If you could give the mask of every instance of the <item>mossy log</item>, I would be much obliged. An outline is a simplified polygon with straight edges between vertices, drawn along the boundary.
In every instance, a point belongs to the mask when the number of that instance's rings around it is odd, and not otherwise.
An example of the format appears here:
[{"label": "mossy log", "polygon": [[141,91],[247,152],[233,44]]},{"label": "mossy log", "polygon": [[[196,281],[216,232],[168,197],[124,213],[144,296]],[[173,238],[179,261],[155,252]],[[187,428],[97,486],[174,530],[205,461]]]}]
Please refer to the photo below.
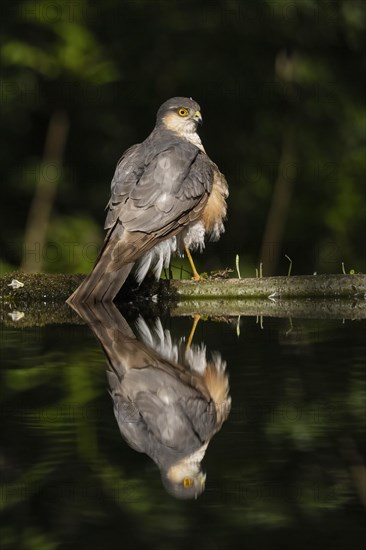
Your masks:
[{"label": "mossy log", "polygon": [[[159,283],[149,280],[138,288],[127,282],[119,296],[119,302],[130,301],[132,296],[154,297],[158,295],[163,299],[170,299],[174,301],[211,299],[247,299],[258,298],[276,300],[284,298],[366,298],[366,274],[345,275],[340,274],[332,275],[326,275],[265,277],[259,278],[206,278],[199,281],[187,280],[160,280]],[[18,272],[13,272],[0,277],[0,298],[2,302],[25,302],[30,303],[35,301],[56,302],[64,302],[77,287],[83,279],[84,275],[44,274],[33,274]]]},{"label": "mossy log", "polygon": [[180,299],[215,299],[268,298],[274,300],[281,298],[343,298],[359,297],[366,298],[366,275],[362,274],[348,275],[333,275],[288,276],[234,279],[210,279],[198,281],[185,280],[181,281],[173,280],[170,285],[176,292]]},{"label": "mossy log", "polygon": [[[143,314],[156,315],[168,309],[171,315],[189,315],[198,314],[215,317],[244,315],[284,317],[366,319],[366,274],[338,275],[323,275],[234,279],[207,278],[200,281],[182,280],[160,280],[159,283],[149,280],[138,288],[133,283],[124,285],[118,301],[121,307],[141,309]],[[84,275],[33,274],[14,272],[0,277],[0,299],[2,306],[2,320],[20,326],[40,325],[55,322],[76,322],[76,316],[64,302],[82,281]]]}]

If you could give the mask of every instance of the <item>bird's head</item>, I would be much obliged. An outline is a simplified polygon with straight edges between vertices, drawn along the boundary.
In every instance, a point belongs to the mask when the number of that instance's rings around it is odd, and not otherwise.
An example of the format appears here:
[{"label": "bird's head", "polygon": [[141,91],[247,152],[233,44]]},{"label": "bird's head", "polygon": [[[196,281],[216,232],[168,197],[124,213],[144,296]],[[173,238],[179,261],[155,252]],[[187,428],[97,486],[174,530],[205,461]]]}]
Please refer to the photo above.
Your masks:
[{"label": "bird's head", "polygon": [[181,461],[183,462],[172,467],[166,472],[162,472],[162,482],[167,492],[176,498],[181,499],[191,499],[196,498],[204,491],[205,487],[206,474],[202,471],[200,462],[189,462]]},{"label": "bird's head", "polygon": [[201,463],[209,442],[208,441],[191,454],[187,456],[170,466],[168,470],[162,470],[161,475],[163,484],[166,490],[173,496],[180,499],[189,499],[196,498],[204,491],[205,487],[206,474],[203,473]]},{"label": "bird's head", "polygon": [[187,135],[196,133],[198,124],[202,124],[202,118],[199,104],[190,98],[180,97],[174,97],[163,103],[159,109],[157,115],[157,125],[163,124],[167,129],[186,137]]}]

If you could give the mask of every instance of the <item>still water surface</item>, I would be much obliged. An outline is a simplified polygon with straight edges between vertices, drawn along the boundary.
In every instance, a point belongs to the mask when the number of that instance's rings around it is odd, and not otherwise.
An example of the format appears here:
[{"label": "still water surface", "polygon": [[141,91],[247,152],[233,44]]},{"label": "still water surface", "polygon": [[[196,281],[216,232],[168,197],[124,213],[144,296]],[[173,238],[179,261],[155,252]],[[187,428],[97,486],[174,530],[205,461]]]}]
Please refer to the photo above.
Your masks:
[{"label": "still water surface", "polygon": [[192,327],[192,318],[141,319],[124,312],[129,322],[117,310],[88,312],[84,319],[90,323],[92,330],[75,315],[75,323],[22,329],[13,322],[2,324],[2,366],[1,531],[1,549],[50,549],[175,548],[225,549],[229,548],[282,549],[329,548],[337,550],[365,548],[366,471],[365,467],[366,321],[264,319],[263,323],[252,317],[241,318],[239,332],[236,321],[200,320],[190,346],[186,343]]}]

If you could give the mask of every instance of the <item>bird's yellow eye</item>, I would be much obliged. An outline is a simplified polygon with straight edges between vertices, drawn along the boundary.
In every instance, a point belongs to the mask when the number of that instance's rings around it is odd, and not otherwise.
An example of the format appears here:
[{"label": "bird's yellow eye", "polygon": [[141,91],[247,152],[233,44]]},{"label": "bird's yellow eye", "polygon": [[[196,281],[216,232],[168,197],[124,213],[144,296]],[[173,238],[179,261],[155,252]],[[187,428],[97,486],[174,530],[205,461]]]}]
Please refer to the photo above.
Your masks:
[{"label": "bird's yellow eye", "polygon": [[180,108],[178,111],[179,116],[184,117],[188,115],[188,110],[184,108]]},{"label": "bird's yellow eye", "polygon": [[192,486],[193,482],[191,478],[184,478],[183,483],[184,488],[188,488]]}]

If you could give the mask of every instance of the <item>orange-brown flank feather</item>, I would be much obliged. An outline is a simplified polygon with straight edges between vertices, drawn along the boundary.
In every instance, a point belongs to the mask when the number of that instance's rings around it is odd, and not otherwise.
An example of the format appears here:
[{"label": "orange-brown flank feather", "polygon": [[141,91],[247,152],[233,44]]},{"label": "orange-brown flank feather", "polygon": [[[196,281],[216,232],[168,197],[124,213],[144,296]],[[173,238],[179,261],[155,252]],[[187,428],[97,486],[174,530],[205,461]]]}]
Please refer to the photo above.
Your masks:
[{"label": "orange-brown flank feather", "polygon": [[217,416],[217,423],[219,427],[227,417],[230,410],[231,398],[228,396],[229,388],[228,376],[224,371],[217,369],[215,365],[210,361],[207,365],[203,378],[206,386],[214,402]]},{"label": "orange-brown flank feather", "polygon": [[214,173],[214,177],[212,190],[202,214],[202,220],[207,233],[212,233],[214,237],[218,237],[221,231],[219,229],[222,225],[222,223],[226,216],[227,209],[226,198],[228,195],[228,186],[225,177],[219,171],[217,167]]}]

